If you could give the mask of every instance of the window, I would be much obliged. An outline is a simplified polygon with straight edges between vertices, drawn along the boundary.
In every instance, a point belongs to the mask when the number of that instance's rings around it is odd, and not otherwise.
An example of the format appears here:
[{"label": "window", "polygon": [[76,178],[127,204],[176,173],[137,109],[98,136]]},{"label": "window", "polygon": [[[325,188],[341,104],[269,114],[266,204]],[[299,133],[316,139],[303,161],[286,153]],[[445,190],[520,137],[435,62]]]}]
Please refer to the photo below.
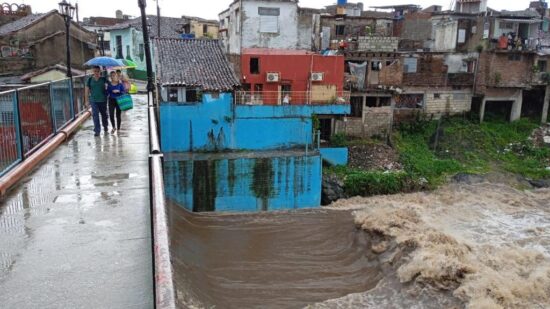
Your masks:
[{"label": "window", "polygon": [[350,117],[361,118],[363,117],[363,97],[351,97],[350,102],[351,108],[351,112]]},{"label": "window", "polygon": [[236,29],[235,27],[235,32],[238,34],[240,31],[240,11],[241,10],[237,9],[235,11],[235,25]]},{"label": "window", "polygon": [[507,22],[501,21],[499,24],[499,28],[502,29],[512,30],[514,27],[512,26],[514,26],[512,22]]},{"label": "window", "polygon": [[466,100],[466,94],[464,93],[457,93],[453,94],[453,100],[458,101],[462,101]]},{"label": "window", "polygon": [[263,84],[255,84],[254,87],[254,92],[262,92],[263,90]]},{"label": "window", "polygon": [[143,61],[144,59],[144,44],[139,44],[139,55],[140,61]]},{"label": "window", "polygon": [[126,47],[126,59],[130,59],[131,58],[130,53],[130,47],[128,44]]},{"label": "window", "polygon": [[417,58],[410,57],[404,59],[404,72],[407,73],[416,73],[417,71]]},{"label": "window", "polygon": [[[278,9],[277,7],[277,12],[276,16],[274,11],[265,11],[263,15],[260,6],[259,10],[260,20],[260,32],[263,33],[278,33],[279,31],[278,23],[279,19]],[[263,8],[266,9],[272,9],[270,8]],[[272,13],[268,14],[266,14],[270,12]]]},{"label": "window", "polygon": [[545,60],[540,60],[537,62],[537,66],[540,72],[547,72],[547,61]]},{"label": "window", "polygon": [[374,71],[380,71],[382,68],[382,63],[379,61],[372,61],[371,64],[371,70]]},{"label": "window", "polygon": [[259,62],[259,58],[250,58],[250,74],[259,74],[260,72]]},{"label": "window", "polygon": [[116,37],[116,58],[119,59],[123,59],[122,42],[122,36],[118,35]]},{"label": "window", "polygon": [[376,97],[366,97],[366,106],[370,108],[373,108],[378,107],[378,98]]},{"label": "window", "polygon": [[258,15],[263,16],[280,16],[280,10],[279,8],[265,7],[258,7]]},{"label": "window", "polygon": [[168,102],[178,102],[178,88],[177,88],[171,87],[173,88],[168,88]]},{"label": "window", "polygon": [[183,33],[186,34],[191,34],[191,25],[189,24],[187,24],[183,26]]},{"label": "window", "polygon": [[186,89],[186,102],[194,103],[195,102],[199,102],[198,98],[198,94],[196,89]]},{"label": "window", "polygon": [[440,99],[441,98],[441,94],[439,93],[434,93],[433,97],[435,98],[433,99]]},{"label": "window", "polygon": [[335,32],[336,30],[336,35],[339,36],[345,35],[345,25],[336,25]]},{"label": "window", "polygon": [[508,60],[511,61],[521,61],[522,58],[521,54],[511,54],[508,56]]},{"label": "window", "polygon": [[203,35],[209,34],[208,33],[208,25],[204,24],[206,25],[203,25]]},{"label": "window", "polygon": [[251,89],[251,84],[249,83],[242,83],[242,84],[241,88],[243,92],[244,91],[249,92]]},{"label": "window", "polygon": [[391,106],[391,97],[380,97],[379,106]]}]

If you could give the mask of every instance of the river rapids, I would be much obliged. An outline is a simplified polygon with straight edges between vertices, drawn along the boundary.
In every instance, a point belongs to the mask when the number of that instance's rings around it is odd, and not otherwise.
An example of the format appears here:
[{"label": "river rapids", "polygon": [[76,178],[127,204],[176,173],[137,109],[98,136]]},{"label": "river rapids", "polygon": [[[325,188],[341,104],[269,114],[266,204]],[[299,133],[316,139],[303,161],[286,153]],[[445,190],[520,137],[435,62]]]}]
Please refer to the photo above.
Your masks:
[{"label": "river rapids", "polygon": [[432,192],[342,200],[327,208],[316,210],[245,214],[190,214],[174,203],[169,208],[171,247],[178,306],[184,308],[550,308],[550,190],[520,191],[505,185],[484,183],[475,185],[453,184]]}]

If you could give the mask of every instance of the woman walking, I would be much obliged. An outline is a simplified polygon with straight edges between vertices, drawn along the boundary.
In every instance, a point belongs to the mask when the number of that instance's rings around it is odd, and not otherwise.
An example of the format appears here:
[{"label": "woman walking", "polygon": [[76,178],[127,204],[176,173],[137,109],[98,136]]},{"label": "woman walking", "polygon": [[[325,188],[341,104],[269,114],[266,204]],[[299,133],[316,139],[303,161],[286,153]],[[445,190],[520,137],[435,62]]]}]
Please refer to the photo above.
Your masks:
[{"label": "woman walking", "polygon": [[[110,76],[111,80],[108,86],[107,90],[109,97],[109,115],[111,124],[113,128],[111,133],[114,133],[121,128],[121,110],[117,102],[117,98],[122,95],[126,92],[124,86],[120,80],[116,72],[111,72]],[[115,110],[116,112],[116,124],[115,121]]]}]

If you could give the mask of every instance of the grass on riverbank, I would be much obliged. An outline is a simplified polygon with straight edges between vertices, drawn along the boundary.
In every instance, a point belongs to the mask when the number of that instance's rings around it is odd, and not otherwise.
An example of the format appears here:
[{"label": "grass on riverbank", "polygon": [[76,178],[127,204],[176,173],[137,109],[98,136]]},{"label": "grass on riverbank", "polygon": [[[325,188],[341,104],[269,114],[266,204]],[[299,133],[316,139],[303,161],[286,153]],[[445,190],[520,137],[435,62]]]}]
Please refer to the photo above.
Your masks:
[{"label": "grass on riverbank", "polygon": [[508,172],[532,179],[550,178],[550,172],[547,168],[550,164],[550,147],[536,147],[528,138],[539,124],[523,119],[512,123],[496,121],[490,121],[480,124],[461,118],[447,118],[440,122],[419,120],[415,123],[401,127],[393,136],[393,142],[405,171],[393,172],[367,171],[343,167],[334,167],[327,169],[328,173],[334,174],[344,180],[346,193],[351,196],[358,195],[364,196],[412,191],[421,188],[433,189],[446,182],[449,177],[458,173],[484,174],[491,172]]}]

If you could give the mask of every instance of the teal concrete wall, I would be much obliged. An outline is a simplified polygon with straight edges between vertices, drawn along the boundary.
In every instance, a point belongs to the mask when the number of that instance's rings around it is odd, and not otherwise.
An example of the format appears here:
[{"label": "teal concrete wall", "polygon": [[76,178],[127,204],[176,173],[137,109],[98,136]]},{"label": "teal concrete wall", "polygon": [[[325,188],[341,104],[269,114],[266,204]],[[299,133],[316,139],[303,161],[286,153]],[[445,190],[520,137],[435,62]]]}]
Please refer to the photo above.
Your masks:
[{"label": "teal concrete wall", "polygon": [[348,163],[348,148],[347,148],[341,147],[343,148],[321,148],[320,151],[323,161],[325,161],[332,165],[347,165]]},{"label": "teal concrete wall", "polygon": [[296,106],[237,106],[232,103],[232,95],[228,93],[221,93],[217,99],[208,94],[203,95],[203,102],[194,104],[172,103],[162,103],[160,108],[161,140],[163,152],[218,151],[241,150],[266,150],[300,148],[311,148],[313,141],[312,114],[344,114],[349,113],[350,105],[336,105],[314,106],[310,105]]},{"label": "teal concrete wall", "polygon": [[321,164],[318,152],[311,155],[281,155],[271,154],[249,158],[245,153],[241,158],[228,159],[202,158],[205,160],[174,160],[167,158],[164,163],[165,192],[167,197],[190,211],[199,212],[213,211],[228,212],[267,211],[290,209],[311,208],[320,206],[321,178]]}]

